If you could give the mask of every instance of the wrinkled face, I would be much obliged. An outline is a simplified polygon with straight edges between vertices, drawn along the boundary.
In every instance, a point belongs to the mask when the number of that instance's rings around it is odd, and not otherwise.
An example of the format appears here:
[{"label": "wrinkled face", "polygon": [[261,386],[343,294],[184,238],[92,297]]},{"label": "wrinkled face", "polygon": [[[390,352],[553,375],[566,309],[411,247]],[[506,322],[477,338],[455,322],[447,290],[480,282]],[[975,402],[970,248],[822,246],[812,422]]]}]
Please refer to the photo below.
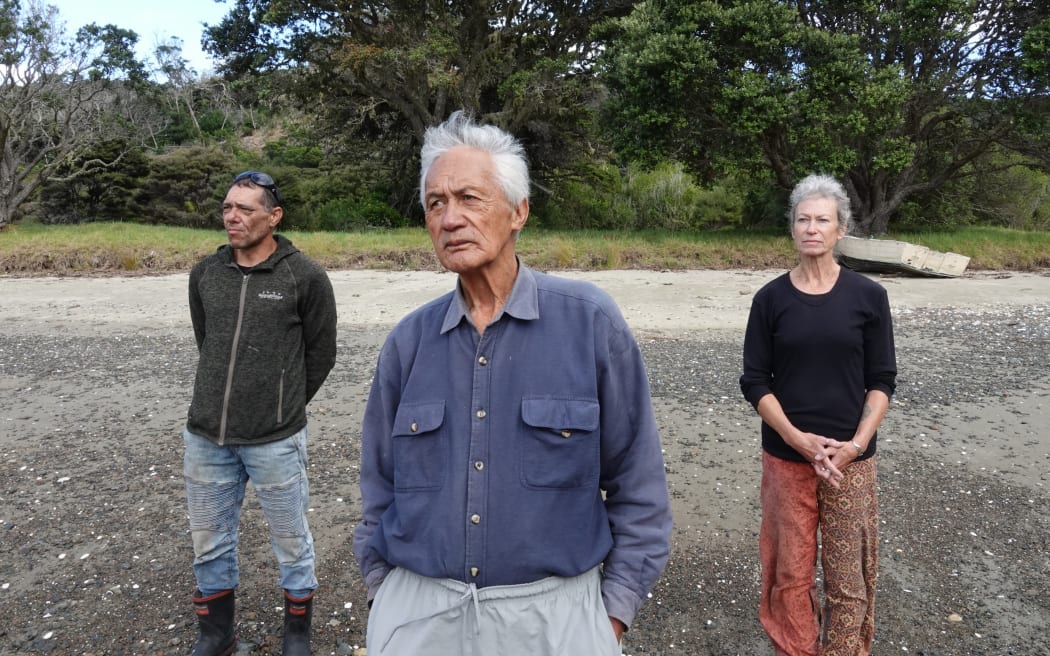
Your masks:
[{"label": "wrinkled face", "polygon": [[479,273],[493,265],[507,264],[514,259],[514,242],[516,234],[525,224],[528,213],[528,201],[524,201],[517,207],[511,206],[497,181],[491,156],[483,150],[460,146],[447,151],[431,165],[424,182],[424,197],[427,228],[440,261],[447,270],[461,274]]},{"label": "wrinkled face", "polygon": [[796,247],[801,255],[818,257],[832,252],[837,241],[844,236],[845,228],[838,221],[837,202],[832,198],[815,197],[802,200],[796,207],[791,231]]},{"label": "wrinkled face", "polygon": [[251,251],[271,236],[282,215],[282,208],[276,207],[271,210],[266,210],[266,190],[260,187],[234,186],[229,189],[222,205],[223,221],[231,247],[237,250]]}]

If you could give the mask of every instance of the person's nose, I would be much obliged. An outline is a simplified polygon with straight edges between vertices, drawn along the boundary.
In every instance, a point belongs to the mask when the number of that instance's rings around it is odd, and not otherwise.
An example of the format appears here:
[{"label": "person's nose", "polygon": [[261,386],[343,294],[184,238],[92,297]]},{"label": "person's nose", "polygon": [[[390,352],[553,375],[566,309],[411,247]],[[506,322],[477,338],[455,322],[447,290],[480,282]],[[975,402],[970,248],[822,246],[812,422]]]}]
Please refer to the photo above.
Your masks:
[{"label": "person's nose", "polygon": [[465,223],[465,216],[461,205],[457,199],[450,199],[447,202],[441,216],[441,226],[442,230],[449,231],[462,227]]}]

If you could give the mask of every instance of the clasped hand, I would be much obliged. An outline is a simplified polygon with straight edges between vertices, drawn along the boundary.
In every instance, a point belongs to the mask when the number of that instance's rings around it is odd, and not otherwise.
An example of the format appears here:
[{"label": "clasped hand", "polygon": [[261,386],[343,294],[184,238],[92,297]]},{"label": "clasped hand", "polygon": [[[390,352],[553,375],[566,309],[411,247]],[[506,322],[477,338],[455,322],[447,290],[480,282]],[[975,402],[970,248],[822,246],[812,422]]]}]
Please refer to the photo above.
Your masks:
[{"label": "clasped hand", "polygon": [[807,456],[818,477],[825,480],[835,488],[840,488],[840,483],[844,476],[841,470],[843,468],[855,459],[855,451],[851,449],[844,449],[849,443],[806,432],[804,436],[806,448],[802,453]]}]

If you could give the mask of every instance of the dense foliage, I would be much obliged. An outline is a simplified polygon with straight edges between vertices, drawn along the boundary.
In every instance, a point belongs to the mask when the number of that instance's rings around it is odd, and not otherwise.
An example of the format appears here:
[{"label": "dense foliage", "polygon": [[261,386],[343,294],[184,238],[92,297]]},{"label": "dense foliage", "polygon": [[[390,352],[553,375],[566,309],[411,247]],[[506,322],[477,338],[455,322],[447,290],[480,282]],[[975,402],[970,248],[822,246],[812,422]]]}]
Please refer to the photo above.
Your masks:
[{"label": "dense foliage", "polygon": [[81,157],[83,150],[122,134],[141,106],[133,88],[144,79],[144,68],[133,56],[134,33],[111,26],[90,25],[80,28],[71,39],[65,39],[56,28],[57,10],[30,2],[24,9],[18,0],[0,0],[0,185],[0,228],[12,221],[21,205],[35,195],[43,181],[58,176],[60,167],[68,180],[73,181],[78,175],[118,163],[127,150],[118,148],[103,160]]},{"label": "dense foliage", "polygon": [[1046,167],[1047,119],[1046,33],[1050,26],[1050,5],[1038,1],[952,0],[793,2],[766,0],[655,0],[641,4],[631,15],[605,27],[604,77],[613,94],[604,109],[618,152],[648,161],[677,158],[702,178],[720,178],[728,170],[764,177],[784,191],[810,171],[823,171],[842,178],[854,201],[858,227],[864,234],[883,233],[906,202],[933,204],[946,185],[971,186],[1008,166]]},{"label": "dense foliage", "polygon": [[36,0],[0,0],[0,146],[0,226],[22,217],[52,224],[121,219],[180,226],[219,226],[217,207],[226,182],[236,171],[260,167],[274,174],[287,198],[286,227],[308,230],[368,230],[419,223],[416,195],[419,144],[424,130],[460,107],[523,138],[535,177],[532,223],[557,228],[700,230],[781,222],[786,191],[807,172],[823,171],[843,179],[854,201],[861,233],[984,224],[1050,230],[1050,5],[1039,0],[730,0],[442,1],[236,0],[225,18],[202,33],[219,73],[202,75],[187,66],[178,38],[159,45],[150,61],[137,61],[132,54],[139,35],[112,25],[83,27],[71,37],[58,30],[58,12]]}]

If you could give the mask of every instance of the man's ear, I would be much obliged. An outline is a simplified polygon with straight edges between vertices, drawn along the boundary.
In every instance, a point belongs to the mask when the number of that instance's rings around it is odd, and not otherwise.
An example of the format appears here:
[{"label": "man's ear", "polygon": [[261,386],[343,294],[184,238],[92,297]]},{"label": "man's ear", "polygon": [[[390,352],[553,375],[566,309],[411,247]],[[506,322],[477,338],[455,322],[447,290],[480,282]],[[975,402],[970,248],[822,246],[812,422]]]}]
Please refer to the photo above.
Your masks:
[{"label": "man's ear", "polygon": [[270,220],[270,224],[271,228],[275,228],[279,223],[283,217],[283,207],[277,206],[271,211]]},{"label": "man's ear", "polygon": [[529,203],[528,199],[524,199],[514,210],[514,215],[512,219],[512,229],[519,232],[526,224],[529,213]]}]

